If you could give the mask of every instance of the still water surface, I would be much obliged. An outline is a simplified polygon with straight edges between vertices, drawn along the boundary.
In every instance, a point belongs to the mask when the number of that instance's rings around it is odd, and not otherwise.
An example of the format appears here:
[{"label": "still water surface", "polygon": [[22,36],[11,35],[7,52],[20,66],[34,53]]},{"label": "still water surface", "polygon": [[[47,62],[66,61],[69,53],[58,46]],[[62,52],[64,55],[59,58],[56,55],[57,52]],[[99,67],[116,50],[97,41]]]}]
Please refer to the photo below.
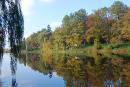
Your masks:
[{"label": "still water surface", "polygon": [[53,76],[51,79],[48,74],[44,75],[45,74],[35,70],[29,66],[19,62],[18,58],[16,58],[9,55],[11,54],[4,54],[3,59],[1,59],[0,64],[0,87],[65,87],[64,81],[62,77],[58,76],[57,76],[56,72],[53,72]]},{"label": "still water surface", "polygon": [[39,55],[33,54],[26,56],[28,55],[22,55],[19,57],[15,57],[9,54],[4,54],[3,58],[0,58],[0,87],[130,87],[130,62],[129,57],[115,56],[117,55],[111,56],[96,55],[92,56],[72,56],[64,54],[65,55],[56,56],[40,57]]}]

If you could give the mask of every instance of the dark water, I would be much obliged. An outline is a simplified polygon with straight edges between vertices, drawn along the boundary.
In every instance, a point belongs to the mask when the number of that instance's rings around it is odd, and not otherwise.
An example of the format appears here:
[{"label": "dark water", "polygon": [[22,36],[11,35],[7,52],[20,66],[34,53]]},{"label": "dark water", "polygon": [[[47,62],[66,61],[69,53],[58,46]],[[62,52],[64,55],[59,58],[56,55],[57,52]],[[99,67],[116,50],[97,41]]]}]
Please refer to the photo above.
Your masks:
[{"label": "dark water", "polygon": [[43,57],[37,54],[23,55],[19,57],[15,57],[9,54],[4,54],[3,58],[0,58],[0,87],[130,87],[130,57],[124,56],[126,57],[114,55],[105,55],[107,56],[101,55],[85,56],[65,55],[67,54],[57,55],[49,55],[49,54]]}]

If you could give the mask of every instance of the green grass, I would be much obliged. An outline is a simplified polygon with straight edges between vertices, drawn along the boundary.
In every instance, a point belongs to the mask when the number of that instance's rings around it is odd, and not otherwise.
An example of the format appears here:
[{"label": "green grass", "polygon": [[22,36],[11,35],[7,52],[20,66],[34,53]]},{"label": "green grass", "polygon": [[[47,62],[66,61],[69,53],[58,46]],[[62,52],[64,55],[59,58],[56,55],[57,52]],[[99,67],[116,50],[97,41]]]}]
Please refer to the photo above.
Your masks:
[{"label": "green grass", "polygon": [[22,50],[21,53],[25,54],[28,53],[33,53],[36,54],[34,53],[38,54],[42,51],[38,50],[36,50],[30,51]]},{"label": "green grass", "polygon": [[112,49],[117,48],[130,48],[130,43],[121,43],[117,44],[102,44],[102,48],[114,48]]},{"label": "green grass", "polygon": [[[97,53],[99,53],[105,55],[113,54],[120,55],[125,55],[130,56],[130,43],[122,43],[120,44],[115,44],[117,45],[109,44],[103,44],[101,45],[101,49],[97,49],[92,45],[83,46],[78,48],[72,48],[65,50],[58,50],[58,52],[54,51],[52,52],[55,53],[64,53],[72,55],[84,55],[88,56],[95,55]],[[34,50],[32,51],[28,51],[28,53],[39,53],[42,51],[38,50]],[[26,51],[23,51],[23,53],[26,53]]]},{"label": "green grass", "polygon": [[72,48],[65,51],[60,51],[58,52],[74,55],[92,55],[97,53],[104,54],[104,55],[107,54],[112,54],[125,55],[130,56],[130,43],[122,43],[120,44],[115,45],[109,44],[104,44],[100,45],[103,47],[101,49],[97,49],[93,46],[91,45],[78,48]]}]

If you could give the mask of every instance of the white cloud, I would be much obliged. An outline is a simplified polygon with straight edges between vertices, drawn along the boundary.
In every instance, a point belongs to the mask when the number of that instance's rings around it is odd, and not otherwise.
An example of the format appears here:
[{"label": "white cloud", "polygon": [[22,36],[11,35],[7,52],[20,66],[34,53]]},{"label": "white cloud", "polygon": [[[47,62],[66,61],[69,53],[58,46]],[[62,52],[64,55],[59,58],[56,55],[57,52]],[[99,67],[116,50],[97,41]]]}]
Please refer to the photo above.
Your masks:
[{"label": "white cloud", "polygon": [[53,31],[55,30],[55,28],[60,26],[61,24],[61,22],[52,22],[50,25]]},{"label": "white cloud", "polygon": [[55,0],[21,0],[21,4],[22,10],[24,15],[27,16],[31,14],[33,10],[32,11],[32,7],[36,4],[34,3],[41,1],[45,3],[50,3],[54,1]]},{"label": "white cloud", "polygon": [[32,10],[32,6],[34,5],[35,1],[36,0],[22,0],[21,3],[21,5],[24,16],[27,16],[31,14]]}]

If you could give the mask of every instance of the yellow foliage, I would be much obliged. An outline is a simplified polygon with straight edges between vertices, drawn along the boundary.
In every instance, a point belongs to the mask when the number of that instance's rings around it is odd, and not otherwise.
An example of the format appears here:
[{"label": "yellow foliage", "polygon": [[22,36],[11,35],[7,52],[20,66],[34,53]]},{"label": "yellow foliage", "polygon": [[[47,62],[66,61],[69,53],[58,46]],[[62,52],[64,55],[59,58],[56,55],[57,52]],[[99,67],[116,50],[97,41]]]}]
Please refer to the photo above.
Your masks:
[{"label": "yellow foliage", "polygon": [[47,42],[43,44],[42,52],[44,61],[48,62],[49,63],[53,62],[51,61],[52,55],[52,43],[51,42]]}]

